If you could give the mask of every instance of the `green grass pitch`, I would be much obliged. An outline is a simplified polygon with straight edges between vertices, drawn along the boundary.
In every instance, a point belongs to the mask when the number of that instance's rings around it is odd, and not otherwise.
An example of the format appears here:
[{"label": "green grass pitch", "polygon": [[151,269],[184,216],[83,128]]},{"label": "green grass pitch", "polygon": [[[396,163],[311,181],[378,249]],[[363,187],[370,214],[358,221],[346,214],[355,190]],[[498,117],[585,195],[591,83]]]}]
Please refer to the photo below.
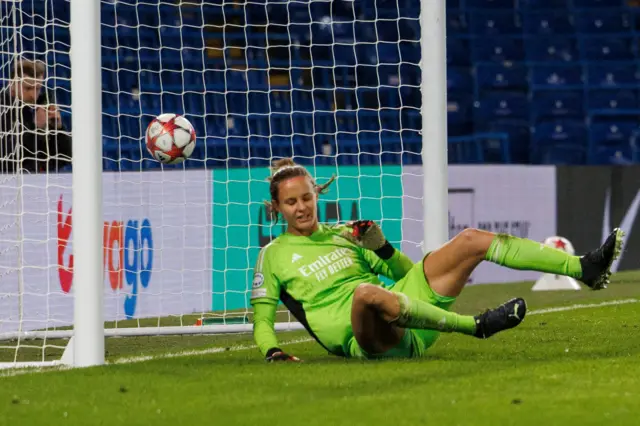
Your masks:
[{"label": "green grass pitch", "polygon": [[[247,336],[208,336],[117,338],[107,340],[109,366],[77,370],[34,372],[16,375],[16,371],[0,371],[0,425],[253,425],[517,425],[638,425],[640,417],[640,273],[618,273],[608,289],[596,292],[590,290],[532,293],[530,283],[468,287],[453,308],[460,313],[474,313],[520,294],[527,299],[530,313],[521,326],[483,341],[460,335],[444,334],[423,359],[373,361],[345,360],[328,355],[303,332],[281,334],[282,347],[305,360],[300,364],[266,364]],[[545,313],[540,310],[557,307],[569,308]],[[152,360],[134,362],[144,355]],[[191,356],[177,353],[191,350]]]}]

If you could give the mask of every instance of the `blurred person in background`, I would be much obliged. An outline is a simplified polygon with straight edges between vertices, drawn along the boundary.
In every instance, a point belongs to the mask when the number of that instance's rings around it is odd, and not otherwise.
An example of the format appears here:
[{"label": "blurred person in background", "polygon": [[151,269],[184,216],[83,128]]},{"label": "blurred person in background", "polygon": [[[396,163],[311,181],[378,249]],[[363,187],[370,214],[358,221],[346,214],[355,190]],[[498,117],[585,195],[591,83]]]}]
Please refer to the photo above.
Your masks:
[{"label": "blurred person in background", "polygon": [[64,127],[58,107],[49,101],[48,92],[42,88],[46,69],[43,62],[22,59],[15,62],[12,68],[9,82],[0,91],[0,173],[13,173],[21,170],[31,173],[41,173],[58,170],[71,162],[72,147],[70,134]]}]

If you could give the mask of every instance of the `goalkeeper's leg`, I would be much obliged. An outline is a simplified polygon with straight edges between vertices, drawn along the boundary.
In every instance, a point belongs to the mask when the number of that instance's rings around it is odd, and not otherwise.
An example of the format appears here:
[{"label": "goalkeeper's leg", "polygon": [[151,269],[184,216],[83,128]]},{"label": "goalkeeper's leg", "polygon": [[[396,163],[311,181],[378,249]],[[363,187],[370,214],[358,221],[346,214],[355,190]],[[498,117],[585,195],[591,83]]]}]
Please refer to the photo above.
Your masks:
[{"label": "goalkeeper's leg", "polygon": [[568,276],[579,279],[593,289],[605,288],[608,282],[611,264],[620,253],[623,235],[621,230],[615,229],[601,247],[582,256],[572,256],[565,252],[532,240],[474,229],[466,229],[441,247],[428,255],[424,260],[424,272],[432,289],[437,293],[444,296],[457,297],[467,282],[470,275],[480,262],[486,260],[512,269],[529,270]]},{"label": "goalkeeper's leg", "polygon": [[433,330],[447,332],[457,332],[482,338],[486,338],[500,331],[515,327],[523,320],[526,312],[526,305],[523,299],[513,299],[498,307],[475,317],[450,312],[423,300],[412,298],[401,292],[393,292],[378,286],[367,284],[362,284],[356,288],[352,304],[351,321],[354,335],[360,347],[370,355],[382,354],[395,348],[402,341],[407,329]]}]

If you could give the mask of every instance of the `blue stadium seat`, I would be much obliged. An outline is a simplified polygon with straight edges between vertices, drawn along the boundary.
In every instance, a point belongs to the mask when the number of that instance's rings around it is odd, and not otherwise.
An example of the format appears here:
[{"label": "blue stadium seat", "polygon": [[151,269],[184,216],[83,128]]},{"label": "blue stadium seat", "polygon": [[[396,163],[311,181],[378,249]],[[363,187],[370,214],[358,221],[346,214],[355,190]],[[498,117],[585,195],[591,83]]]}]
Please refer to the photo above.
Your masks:
[{"label": "blue stadium seat", "polygon": [[594,63],[587,64],[587,83],[589,87],[612,88],[637,88],[640,83],[640,68],[636,62],[619,63],[614,63],[610,64]]},{"label": "blue stadium seat", "polygon": [[484,123],[496,120],[527,120],[529,117],[529,108],[530,102],[526,95],[518,93],[489,93],[482,96],[480,100],[474,103],[474,122]]},{"label": "blue stadium seat", "polygon": [[268,96],[268,100],[271,112],[291,112],[291,96],[290,92],[286,91],[271,91]]},{"label": "blue stadium seat", "polygon": [[585,123],[581,121],[557,120],[559,121],[544,122],[537,124],[533,135],[531,156],[534,162],[544,163],[571,164],[581,164],[585,162],[587,157],[587,141]]},{"label": "blue stadium seat", "polygon": [[459,34],[466,34],[468,27],[468,19],[466,13],[462,12],[458,10],[448,11],[446,15],[446,31],[448,35],[453,36]]},{"label": "blue stadium seat", "polygon": [[587,93],[587,108],[590,110],[613,111],[623,109],[640,109],[640,100],[636,92],[629,90],[594,90]]},{"label": "blue stadium seat", "polygon": [[631,144],[625,143],[612,145],[604,145],[598,146],[593,149],[589,163],[603,165],[607,164],[618,165],[629,165],[638,162],[638,149]]},{"label": "blue stadium seat", "polygon": [[143,126],[139,116],[123,115],[125,114],[119,116],[121,135],[124,140],[122,142],[133,141],[140,141],[144,137],[144,133],[142,130]]},{"label": "blue stadium seat", "polygon": [[622,0],[572,0],[573,6],[577,8],[597,8],[595,7],[603,8],[620,7],[627,3]]},{"label": "blue stadium seat", "polygon": [[586,163],[588,152],[586,148],[587,147],[575,145],[558,143],[559,144],[554,144],[535,147],[532,150],[531,158],[534,163],[541,164],[566,165],[581,165]]},{"label": "blue stadium seat", "polygon": [[500,35],[521,34],[522,30],[516,14],[512,11],[493,11],[489,12],[485,11],[475,11],[470,14],[470,33],[478,36],[487,35]]},{"label": "blue stadium seat", "polygon": [[502,65],[496,64],[488,64],[482,63],[476,65],[476,75],[478,88],[482,90],[505,89],[513,90],[522,89],[526,89],[528,86],[527,72],[528,73],[527,67],[523,65],[509,64]]},{"label": "blue stadium seat", "polygon": [[591,125],[589,133],[591,148],[591,153],[589,162],[593,164],[624,164],[636,160],[637,162],[637,154],[636,139],[640,134],[640,123],[628,122],[613,122],[609,123],[595,123]]},{"label": "blue stadium seat", "polygon": [[581,49],[583,58],[590,61],[620,61],[629,60],[634,57],[632,42],[633,44],[633,38],[621,38],[617,37],[595,38],[590,37],[581,40]]},{"label": "blue stadium seat", "polygon": [[[228,92],[226,95],[226,107],[229,113],[233,113],[241,115],[245,115],[249,112],[248,107],[248,103],[247,94],[245,93]],[[217,113],[222,113],[217,111],[213,111]]]},{"label": "blue stadium seat", "polygon": [[515,61],[520,61],[524,59],[524,51],[522,39],[513,38],[497,37],[486,38],[488,37],[479,37],[471,40],[471,57],[473,61],[490,61],[494,62]]},{"label": "blue stadium seat", "polygon": [[[209,112],[205,117],[206,132],[206,136],[210,138],[212,137],[215,138],[224,137],[228,135],[227,130],[228,124],[227,117],[228,116]],[[234,124],[237,116],[233,116]]]},{"label": "blue stadium seat", "polygon": [[225,73],[224,69],[220,69],[217,67],[212,68],[208,68],[204,70],[204,76],[205,86],[207,90],[214,91],[222,91],[226,90],[226,84]]},{"label": "blue stadium seat", "polygon": [[526,39],[526,56],[529,61],[538,62],[570,62],[579,59],[579,54],[576,41],[574,37],[555,36],[557,37],[535,37]]},{"label": "blue stadium seat", "polygon": [[512,163],[521,164],[527,164],[530,160],[530,144],[531,130],[528,121],[516,120],[498,120],[486,124],[480,130],[492,133],[502,133],[507,134],[509,138],[510,158]]},{"label": "blue stadium seat", "polygon": [[313,122],[313,113],[298,113],[294,112],[292,115],[293,125],[293,133],[297,135],[314,135]]},{"label": "blue stadium seat", "polygon": [[584,79],[582,67],[578,64],[569,64],[565,65],[553,64],[547,65],[535,65],[531,67],[531,82],[535,89],[569,89],[573,88],[578,89],[582,88]]},{"label": "blue stadium seat", "polygon": [[528,11],[533,10],[562,9],[567,7],[567,0],[519,0],[518,5],[521,9]]},{"label": "blue stadium seat", "polygon": [[448,65],[459,66],[464,66],[469,64],[470,57],[468,41],[462,39],[448,38],[447,41],[446,57]]},{"label": "blue stadium seat", "polygon": [[455,67],[449,67],[447,70],[447,93],[459,92],[463,92],[470,93],[473,91],[474,83],[472,74],[469,68]]},{"label": "blue stadium seat", "polygon": [[590,142],[595,147],[602,145],[629,145],[634,132],[640,129],[639,123],[627,122],[614,122],[612,123],[592,123],[589,130]]},{"label": "blue stadium seat", "polygon": [[104,136],[108,138],[118,138],[120,134],[119,126],[118,122],[118,118],[116,115],[108,114],[102,114],[102,131]]},{"label": "blue stadium seat", "polygon": [[159,93],[146,93],[142,92],[140,96],[141,107],[143,112],[153,115],[158,115],[161,111],[161,97]]},{"label": "blue stadium seat", "polygon": [[185,105],[185,110],[193,114],[205,114],[205,98],[202,93],[186,92],[183,95],[183,101]]},{"label": "blue stadium seat", "polygon": [[229,96],[234,95],[234,99],[241,97],[248,98],[248,114],[268,114],[272,112],[272,109],[269,100],[269,93],[263,92],[251,92],[247,94],[243,93],[232,94],[234,93],[229,93],[227,96],[228,103],[230,100]]},{"label": "blue stadium seat", "polygon": [[465,0],[465,8],[470,9],[479,9],[483,10],[490,9],[508,9],[514,7],[514,0]]},{"label": "blue stadium seat", "polygon": [[536,121],[548,119],[563,118],[581,118],[584,114],[584,110],[583,106],[584,102],[582,91],[545,91],[543,92],[533,92],[532,97],[532,119]]},{"label": "blue stadium seat", "polygon": [[594,10],[580,10],[575,15],[576,30],[580,33],[591,34],[613,34],[629,32],[631,27],[632,18],[629,13],[621,12],[621,10],[605,10],[598,9]]},{"label": "blue stadium seat", "polygon": [[[447,99],[448,130],[450,135],[460,135],[470,133],[472,126],[472,117],[473,99],[467,95],[462,95],[451,94]],[[421,115],[416,111],[407,114],[407,120],[403,120],[403,125],[405,129],[413,129],[417,130],[421,129]]]},{"label": "blue stadium seat", "polygon": [[523,26],[525,34],[539,35],[570,34],[574,32],[574,26],[571,17],[563,10],[553,10],[551,11],[531,12],[523,14]]}]

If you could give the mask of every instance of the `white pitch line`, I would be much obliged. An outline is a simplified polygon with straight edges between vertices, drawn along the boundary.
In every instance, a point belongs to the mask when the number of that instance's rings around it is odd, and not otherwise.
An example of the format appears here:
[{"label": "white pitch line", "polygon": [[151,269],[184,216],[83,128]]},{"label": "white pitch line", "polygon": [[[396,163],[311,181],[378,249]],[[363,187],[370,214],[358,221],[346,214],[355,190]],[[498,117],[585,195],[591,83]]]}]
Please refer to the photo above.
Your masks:
[{"label": "white pitch line", "polygon": [[569,311],[581,309],[595,308],[618,305],[634,303],[638,303],[640,300],[631,298],[632,299],[625,299],[609,301],[604,302],[595,304],[576,304],[567,306],[548,308],[540,309],[527,312],[526,316],[534,315],[557,312]]},{"label": "white pitch line", "polygon": [[[161,359],[168,359],[189,356],[194,356],[212,354],[227,352],[235,352],[256,349],[258,345],[237,345],[229,347],[217,347],[198,350],[181,351],[181,352],[153,355],[118,358],[107,363],[107,365],[124,364],[129,364]],[[527,316],[558,312],[577,310],[635,303],[640,302],[638,299],[631,298],[627,299],[616,300],[593,304],[577,304],[566,306],[533,310],[527,313]],[[73,368],[65,365],[46,368],[10,370],[0,371],[0,377],[9,377],[27,374],[56,371],[68,370]],[[313,338],[303,338],[282,342],[283,345],[302,343],[313,341]]]},{"label": "white pitch line", "polygon": [[[227,352],[232,352],[256,349],[258,345],[237,345],[229,347],[217,347],[198,350],[193,350],[156,355],[140,356],[134,357],[118,358],[106,364],[128,364],[160,359],[167,359],[188,356],[194,356],[212,354]],[[289,341],[282,342],[283,345],[295,344],[313,341],[313,338],[303,338],[299,339],[296,339]]]},{"label": "white pitch line", "polygon": [[[126,364],[136,363],[161,359],[168,359],[189,356],[194,356],[212,354],[227,352],[234,352],[255,349],[259,347],[256,345],[236,345],[228,347],[216,347],[199,350],[193,350],[162,354],[130,357],[116,358],[115,360],[106,362],[107,365]],[[26,369],[10,370],[0,370],[0,377],[12,377],[26,374],[47,372],[68,370],[74,367],[63,365],[57,365],[57,366]],[[311,338],[302,338],[288,341],[283,341],[282,344],[286,345],[309,342],[314,340]]]}]

